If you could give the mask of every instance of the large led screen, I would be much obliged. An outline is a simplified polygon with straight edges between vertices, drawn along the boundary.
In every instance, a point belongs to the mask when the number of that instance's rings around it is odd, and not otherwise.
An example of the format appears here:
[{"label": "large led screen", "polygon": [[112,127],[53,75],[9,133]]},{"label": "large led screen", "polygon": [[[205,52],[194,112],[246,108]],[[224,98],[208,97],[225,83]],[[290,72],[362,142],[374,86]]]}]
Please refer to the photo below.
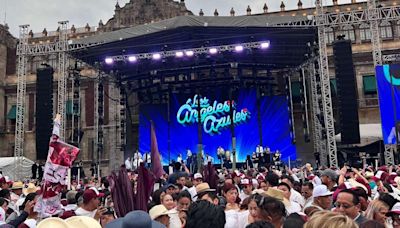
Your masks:
[{"label": "large led screen", "polygon": [[399,87],[400,85],[400,65],[395,64],[393,65],[385,65],[376,67],[376,76],[378,88],[380,110],[381,116],[382,127],[384,143],[387,144],[396,144],[396,134],[395,127],[397,122],[398,129],[400,130],[398,121],[400,116],[399,109],[400,101],[399,103],[400,93]]},{"label": "large led screen", "polygon": [[[282,154],[282,159],[286,160],[290,155],[290,160],[296,159],[296,149],[292,142],[290,131],[288,107],[286,97],[282,96],[261,97],[259,102],[260,118],[259,117],[255,90],[241,89],[231,105],[226,91],[214,91],[200,98],[201,129],[204,153],[213,157],[215,163],[219,163],[217,156],[217,148],[220,146],[226,150],[232,151],[232,133],[230,112],[233,107],[234,133],[236,137],[237,158],[239,162],[245,161],[247,155],[251,155],[260,143],[260,126],[262,131],[262,146],[270,148],[272,152],[279,150]],[[180,153],[185,160],[188,149],[193,153],[197,152],[199,126],[198,121],[198,99],[196,94],[172,93],[169,105],[140,105],[139,134],[139,150],[142,154],[150,151],[150,120],[154,123],[160,152],[164,164],[168,164],[170,160],[175,160]]]}]

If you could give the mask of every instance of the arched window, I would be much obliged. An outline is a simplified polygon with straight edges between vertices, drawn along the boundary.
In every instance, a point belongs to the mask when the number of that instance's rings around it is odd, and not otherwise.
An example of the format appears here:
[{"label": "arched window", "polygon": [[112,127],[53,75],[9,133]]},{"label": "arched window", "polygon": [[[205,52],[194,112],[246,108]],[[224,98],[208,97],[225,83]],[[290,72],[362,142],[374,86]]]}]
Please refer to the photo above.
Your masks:
[{"label": "arched window", "polygon": [[351,25],[346,25],[342,27],[341,32],[344,36],[345,34],[345,39],[350,39],[351,41],[355,41],[355,31],[353,26]]},{"label": "arched window", "polygon": [[386,39],[393,38],[393,33],[392,28],[390,22],[386,21],[383,21],[380,25],[380,35],[382,39]]},{"label": "arched window", "polygon": [[331,27],[327,27],[325,31],[326,32],[325,35],[326,42],[327,44],[331,44],[334,40],[335,39],[334,36],[334,29]]},{"label": "arched window", "polygon": [[370,25],[366,23],[364,23],[359,26],[360,36],[361,41],[366,41],[371,40],[371,36]]}]

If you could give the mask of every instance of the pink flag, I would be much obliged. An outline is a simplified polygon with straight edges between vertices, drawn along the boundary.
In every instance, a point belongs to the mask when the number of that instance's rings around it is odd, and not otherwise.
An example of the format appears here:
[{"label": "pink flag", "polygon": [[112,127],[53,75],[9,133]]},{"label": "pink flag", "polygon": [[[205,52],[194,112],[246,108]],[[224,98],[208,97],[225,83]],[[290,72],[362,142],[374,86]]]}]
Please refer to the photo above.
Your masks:
[{"label": "pink flag", "polygon": [[157,180],[166,172],[164,172],[160,157],[160,153],[159,153],[157,140],[155,130],[153,123],[152,121],[151,123],[151,159],[152,169],[151,169],[154,175],[156,180]]}]

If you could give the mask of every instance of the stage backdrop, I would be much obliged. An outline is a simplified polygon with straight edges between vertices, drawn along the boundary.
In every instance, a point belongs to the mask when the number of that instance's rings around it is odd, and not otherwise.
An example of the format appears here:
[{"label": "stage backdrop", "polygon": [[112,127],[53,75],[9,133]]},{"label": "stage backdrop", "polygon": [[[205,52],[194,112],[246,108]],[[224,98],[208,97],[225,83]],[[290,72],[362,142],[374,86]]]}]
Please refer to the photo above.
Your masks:
[{"label": "stage backdrop", "polygon": [[[175,160],[180,153],[185,160],[188,149],[197,154],[198,134],[197,99],[196,94],[173,93],[170,102],[170,106],[164,105],[141,105],[139,121],[139,151],[143,154],[150,151],[150,119],[154,122],[160,151],[163,163],[168,165],[169,159]],[[220,145],[226,150],[232,151],[232,143],[230,123],[230,102],[225,91],[214,91],[202,98],[200,102],[202,122],[203,147],[205,154],[212,156],[215,163],[219,163],[217,156],[217,149]],[[268,146],[273,151],[280,150],[282,154],[282,159],[285,160],[290,156],[291,161],[296,159],[296,149],[292,142],[290,135],[289,117],[287,101],[284,96],[260,97],[261,122],[263,139],[263,146]],[[246,159],[246,155],[252,155],[260,141],[258,115],[256,103],[256,91],[242,89],[236,94],[233,106],[237,152],[238,161],[242,162]]]},{"label": "stage backdrop", "polygon": [[400,126],[398,122],[400,115],[400,92],[399,88],[400,84],[400,65],[385,65],[376,67],[376,76],[378,88],[380,110],[381,116],[382,127],[384,143],[387,144],[396,144],[396,138],[395,127],[397,121],[397,129],[400,130]]}]

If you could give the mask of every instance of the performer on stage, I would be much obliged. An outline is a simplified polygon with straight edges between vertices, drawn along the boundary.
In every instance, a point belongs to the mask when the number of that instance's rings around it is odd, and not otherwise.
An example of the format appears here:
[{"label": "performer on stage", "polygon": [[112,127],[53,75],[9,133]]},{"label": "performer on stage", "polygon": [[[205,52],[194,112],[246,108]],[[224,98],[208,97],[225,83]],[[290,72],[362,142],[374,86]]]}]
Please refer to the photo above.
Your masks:
[{"label": "performer on stage", "polygon": [[274,164],[278,169],[281,167],[282,167],[281,156],[281,154],[279,150],[277,150],[275,154],[274,152],[273,158]]},{"label": "performer on stage", "polygon": [[221,164],[221,167],[222,169],[223,165],[225,158],[225,151],[220,145],[217,150],[217,154],[218,158],[219,159]]},{"label": "performer on stage", "polygon": [[232,167],[231,154],[229,150],[228,149],[225,153],[225,156],[224,167],[228,169],[231,169]]},{"label": "performer on stage", "polygon": [[177,158],[177,162],[180,163],[182,163],[183,159],[182,160],[182,156],[180,153]]},{"label": "performer on stage", "polygon": [[255,168],[257,169],[258,167],[259,159],[256,152],[253,152],[252,156],[251,160],[252,158],[252,162],[254,167]]},{"label": "performer on stage", "polygon": [[263,151],[264,151],[262,146],[258,145],[257,145],[256,149],[256,153],[259,155],[263,153]]},{"label": "performer on stage", "polygon": [[193,167],[193,161],[194,163],[192,153],[190,149],[187,149],[187,154],[186,165],[189,169],[192,174],[194,172]]}]

